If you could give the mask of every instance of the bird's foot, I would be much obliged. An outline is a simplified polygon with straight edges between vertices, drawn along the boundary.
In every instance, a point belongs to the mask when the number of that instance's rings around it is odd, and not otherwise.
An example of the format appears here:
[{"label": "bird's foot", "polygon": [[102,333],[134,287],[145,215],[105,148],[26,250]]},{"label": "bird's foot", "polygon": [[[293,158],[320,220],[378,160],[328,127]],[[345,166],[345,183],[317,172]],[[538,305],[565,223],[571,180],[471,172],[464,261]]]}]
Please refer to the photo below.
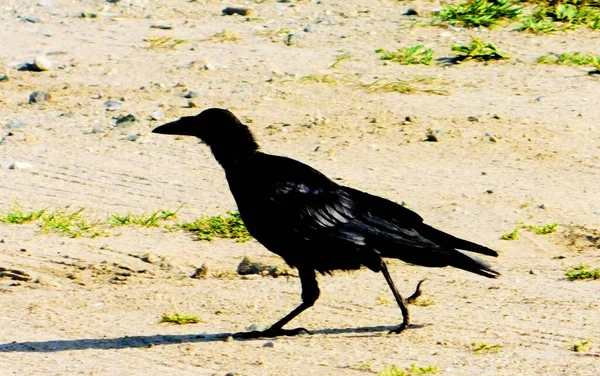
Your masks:
[{"label": "bird's foot", "polygon": [[289,329],[285,329],[281,328],[277,329],[270,328],[263,331],[240,332],[233,335],[234,338],[249,339],[267,338],[271,338],[281,336],[294,336],[302,334],[313,334],[305,328],[299,327],[301,328]]},{"label": "bird's foot", "polygon": [[426,279],[422,279],[424,280],[419,281],[416,288],[415,292],[412,295],[405,299],[405,303],[408,304],[414,303],[417,299],[417,298],[421,296],[422,292],[421,290],[421,286],[424,281],[426,281]]},{"label": "bird's foot", "polygon": [[387,333],[390,334],[399,334],[405,330],[408,326],[407,322],[403,322],[398,328],[391,330]]}]

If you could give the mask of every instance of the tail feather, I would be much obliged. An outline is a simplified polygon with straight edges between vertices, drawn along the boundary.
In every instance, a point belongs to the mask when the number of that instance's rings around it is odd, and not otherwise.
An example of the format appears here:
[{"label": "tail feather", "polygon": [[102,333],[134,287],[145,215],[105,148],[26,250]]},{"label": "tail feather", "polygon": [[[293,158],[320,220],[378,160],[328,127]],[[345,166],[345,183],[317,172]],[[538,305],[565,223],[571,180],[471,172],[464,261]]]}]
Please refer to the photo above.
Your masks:
[{"label": "tail feather", "polygon": [[499,256],[497,252],[489,248],[463,239],[458,238],[429,226],[429,225],[424,224],[418,230],[424,237],[439,245],[450,248],[454,248],[496,257]]},{"label": "tail feather", "polygon": [[492,269],[491,265],[480,259],[476,257],[465,254],[459,251],[455,251],[451,258],[450,265],[451,266],[461,269],[490,278],[496,278],[501,275],[497,270]]}]

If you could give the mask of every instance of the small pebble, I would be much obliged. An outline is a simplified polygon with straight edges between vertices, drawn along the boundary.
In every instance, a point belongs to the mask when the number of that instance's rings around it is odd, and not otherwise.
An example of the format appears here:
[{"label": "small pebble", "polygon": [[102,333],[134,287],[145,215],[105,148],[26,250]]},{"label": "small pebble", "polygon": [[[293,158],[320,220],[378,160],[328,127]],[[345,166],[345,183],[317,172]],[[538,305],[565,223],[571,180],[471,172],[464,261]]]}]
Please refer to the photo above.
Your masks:
[{"label": "small pebble", "polygon": [[196,108],[198,107],[196,103],[190,100],[189,102],[188,100],[188,108]]},{"label": "small pebble", "polygon": [[7,81],[8,81],[8,75],[5,73],[1,73],[0,76],[0,82]]},{"label": "small pebble", "polygon": [[306,32],[314,33],[318,33],[319,31],[318,27],[314,25],[310,25],[306,27],[305,27],[303,31]]},{"label": "small pebble", "polygon": [[440,137],[444,135],[443,131],[439,130],[433,131],[434,130],[429,130],[426,135],[426,141],[433,142],[439,142]]},{"label": "small pebble", "polygon": [[134,135],[130,135],[125,137],[124,139],[128,141],[135,142],[137,140],[138,140],[141,135],[140,134],[136,134]]},{"label": "small pebble", "polygon": [[41,104],[46,103],[49,98],[49,97],[45,92],[41,91],[35,91],[30,94],[29,98],[29,102],[30,104],[37,103]]},{"label": "small pebble", "polygon": [[42,21],[38,18],[34,17],[26,17],[24,20],[31,23],[38,23]]},{"label": "small pebble", "polygon": [[473,122],[477,122],[480,120],[476,117],[474,116],[470,116],[466,119],[469,121]]},{"label": "small pebble", "polygon": [[164,120],[165,117],[164,112],[162,109],[158,109],[152,112],[151,112],[149,116],[151,120],[158,121],[160,121]]},{"label": "small pebble", "polygon": [[198,92],[194,91],[189,91],[184,97],[189,99],[194,98],[196,98],[200,96],[200,94]]},{"label": "small pebble", "polygon": [[43,55],[40,55],[34,58],[33,66],[36,70],[41,71],[48,71],[52,69],[52,63],[47,57]]},{"label": "small pebble", "polygon": [[263,347],[267,347],[272,348],[274,347],[274,342],[270,341],[265,343],[264,342]]},{"label": "small pebble", "polygon": [[413,8],[409,8],[403,15],[412,16],[418,16],[418,12],[414,9]]},{"label": "small pebble", "polygon": [[489,189],[485,191],[487,194],[492,194],[495,192],[491,189]]},{"label": "small pebble", "polygon": [[7,166],[7,168],[12,170],[17,169],[27,169],[32,168],[32,165],[30,163],[24,162],[13,162]]},{"label": "small pebble", "polygon": [[164,30],[170,30],[174,28],[170,25],[165,25],[161,24],[159,25],[151,25],[150,28],[152,28]]},{"label": "small pebble", "polygon": [[104,104],[106,107],[106,111],[114,111],[119,110],[122,106],[122,102],[114,100],[109,100],[104,103]]}]

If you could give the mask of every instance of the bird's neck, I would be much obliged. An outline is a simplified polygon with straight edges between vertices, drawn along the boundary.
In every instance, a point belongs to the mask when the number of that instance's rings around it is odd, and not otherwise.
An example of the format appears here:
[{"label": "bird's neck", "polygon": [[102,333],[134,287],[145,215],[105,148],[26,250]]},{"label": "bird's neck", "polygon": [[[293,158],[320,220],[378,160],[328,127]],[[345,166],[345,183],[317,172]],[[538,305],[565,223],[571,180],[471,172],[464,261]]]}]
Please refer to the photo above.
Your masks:
[{"label": "bird's neck", "polygon": [[258,150],[258,146],[252,139],[252,142],[236,143],[230,143],[226,145],[212,145],[211,150],[215,158],[221,166],[225,169],[234,165],[239,161],[253,156]]}]

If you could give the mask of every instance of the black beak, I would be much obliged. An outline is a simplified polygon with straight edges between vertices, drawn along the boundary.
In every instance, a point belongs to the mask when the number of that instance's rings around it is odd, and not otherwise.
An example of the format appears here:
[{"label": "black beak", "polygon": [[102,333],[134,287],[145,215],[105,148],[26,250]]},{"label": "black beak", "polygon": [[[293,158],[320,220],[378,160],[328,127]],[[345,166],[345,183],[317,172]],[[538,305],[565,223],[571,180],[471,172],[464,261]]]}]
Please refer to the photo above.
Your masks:
[{"label": "black beak", "polygon": [[181,135],[196,136],[192,133],[194,129],[193,125],[190,120],[194,117],[184,117],[180,119],[160,126],[152,130],[152,133],[164,134],[173,135]]}]

